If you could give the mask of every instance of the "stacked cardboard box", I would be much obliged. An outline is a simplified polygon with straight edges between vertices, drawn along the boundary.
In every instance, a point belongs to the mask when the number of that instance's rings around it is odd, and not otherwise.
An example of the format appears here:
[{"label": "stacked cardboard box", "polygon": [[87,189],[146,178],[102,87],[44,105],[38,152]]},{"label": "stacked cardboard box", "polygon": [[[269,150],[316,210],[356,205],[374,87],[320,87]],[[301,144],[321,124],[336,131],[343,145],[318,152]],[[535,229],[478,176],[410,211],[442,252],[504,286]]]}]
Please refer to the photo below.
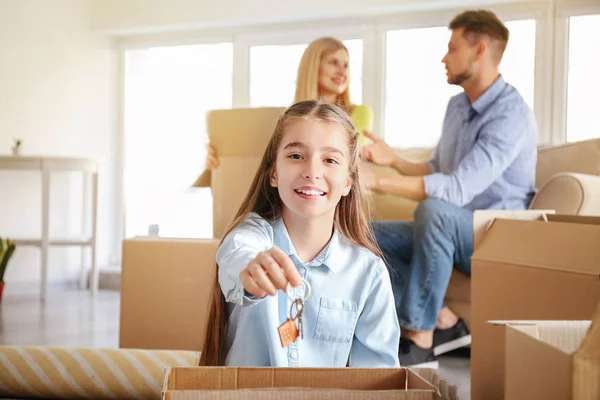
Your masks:
[{"label": "stacked cardboard box", "polygon": [[[187,240],[156,238],[136,238],[123,241],[123,258],[121,286],[120,347],[127,348],[202,350],[207,319],[209,297],[215,277],[215,253],[221,239],[232,220],[249,188],[276,122],[283,108],[255,108],[257,109],[217,110],[207,113],[207,128],[210,140],[219,151],[220,166],[211,172],[203,173],[194,186],[211,186],[213,201],[213,239],[201,240]],[[203,221],[190,221],[190,223],[200,223]]]},{"label": "stacked cardboard box", "polygon": [[[472,313],[471,394],[473,399],[505,399],[505,371],[511,367],[505,360],[505,330],[491,324],[489,320],[591,320],[600,300],[600,217],[548,215],[544,219],[531,221],[496,219],[485,233],[472,258]],[[551,379],[553,365],[536,372]],[[539,398],[526,396],[517,398]]]}]

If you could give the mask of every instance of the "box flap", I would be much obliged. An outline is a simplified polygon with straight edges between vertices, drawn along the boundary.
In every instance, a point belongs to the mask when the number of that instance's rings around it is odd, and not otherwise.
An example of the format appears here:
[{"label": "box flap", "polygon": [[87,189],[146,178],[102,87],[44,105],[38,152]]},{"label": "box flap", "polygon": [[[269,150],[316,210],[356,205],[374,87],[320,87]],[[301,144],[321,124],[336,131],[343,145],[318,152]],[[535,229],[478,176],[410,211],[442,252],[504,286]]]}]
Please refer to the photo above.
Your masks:
[{"label": "box flap", "polygon": [[580,224],[596,225],[600,225],[600,216],[593,216],[571,215],[556,214],[554,215],[548,215],[547,217],[548,221],[553,222],[562,222]]},{"label": "box flap", "polygon": [[593,220],[582,218],[587,223],[574,223],[496,219],[473,254],[472,260],[493,262],[590,275],[600,278],[600,225],[587,224]]},{"label": "box flap", "polygon": [[539,220],[546,217],[550,214],[554,214],[556,210],[476,210],[473,215],[473,229],[474,235],[473,248],[476,249],[485,233],[491,225],[494,219],[500,218],[504,219],[523,220]]},{"label": "box flap", "polygon": [[170,391],[165,393],[162,400],[283,400],[312,400],[316,399],[333,400],[437,400],[440,398],[434,392],[417,390],[413,391],[401,391],[397,390],[385,391],[372,391],[336,389],[285,388],[277,388],[275,389],[246,389],[234,391]]},{"label": "box flap", "polygon": [[539,321],[534,325],[509,325],[510,328],[515,329],[553,347],[567,354],[573,354],[579,349],[584,338],[590,326],[590,321]]},{"label": "box flap", "polygon": [[198,177],[191,186],[194,187],[210,187],[211,185],[211,180],[212,172],[209,170],[205,169]]},{"label": "box flap", "polygon": [[536,338],[539,325],[508,325],[506,328],[504,357],[506,362],[504,379],[505,387],[504,399],[529,399],[562,400],[570,398],[571,388],[570,377],[572,373],[572,356]]},{"label": "box flap", "polygon": [[416,373],[405,368],[390,369],[384,368],[367,369],[357,368],[287,368],[235,367],[175,367],[169,369],[166,375],[163,391],[175,391],[238,390],[266,388],[297,388],[377,391],[396,390],[411,390],[432,392],[439,396],[437,389],[428,381]]},{"label": "box flap", "polygon": [[573,365],[574,370],[573,375],[573,399],[600,399],[600,305],[599,305],[587,334],[584,339],[579,350],[575,355]]},{"label": "box flap", "polygon": [[592,321],[588,331],[582,342],[579,350],[578,355],[596,358],[600,366],[600,305],[599,305],[592,319]]},{"label": "box flap", "polygon": [[584,338],[590,326],[590,321],[561,321],[529,320],[494,320],[487,323],[499,326],[506,326],[507,329],[513,329],[532,337],[561,351],[568,354],[573,354],[579,349]]},{"label": "box flap", "polygon": [[359,390],[381,390],[404,389],[407,382],[416,385],[420,388],[430,386],[424,379],[405,369],[317,368],[272,368],[250,367],[180,367],[172,368],[166,388],[168,390],[228,390],[258,388],[295,387],[328,388],[337,388]]}]

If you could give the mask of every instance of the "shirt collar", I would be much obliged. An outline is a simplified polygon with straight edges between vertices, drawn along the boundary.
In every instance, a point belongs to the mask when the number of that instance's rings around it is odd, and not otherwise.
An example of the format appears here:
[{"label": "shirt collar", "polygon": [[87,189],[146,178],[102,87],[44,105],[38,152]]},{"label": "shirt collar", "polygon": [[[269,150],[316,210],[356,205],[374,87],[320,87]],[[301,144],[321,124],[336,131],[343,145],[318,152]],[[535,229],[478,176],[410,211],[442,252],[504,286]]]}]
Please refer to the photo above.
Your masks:
[{"label": "shirt collar", "polygon": [[[308,267],[317,267],[323,265],[327,267],[331,272],[335,273],[341,269],[345,264],[344,240],[336,224],[334,224],[334,230],[331,239],[322,251],[311,261],[304,264]],[[273,227],[274,231],[274,244],[289,256],[295,255],[298,260],[295,248],[289,236],[289,234],[282,218],[278,218]]]},{"label": "shirt collar", "polygon": [[[476,101],[471,104],[471,110],[474,110],[475,113],[480,114],[484,113],[494,102],[502,92],[505,89],[506,83],[501,75],[496,79],[496,80]],[[470,110],[470,114],[472,113]]]}]

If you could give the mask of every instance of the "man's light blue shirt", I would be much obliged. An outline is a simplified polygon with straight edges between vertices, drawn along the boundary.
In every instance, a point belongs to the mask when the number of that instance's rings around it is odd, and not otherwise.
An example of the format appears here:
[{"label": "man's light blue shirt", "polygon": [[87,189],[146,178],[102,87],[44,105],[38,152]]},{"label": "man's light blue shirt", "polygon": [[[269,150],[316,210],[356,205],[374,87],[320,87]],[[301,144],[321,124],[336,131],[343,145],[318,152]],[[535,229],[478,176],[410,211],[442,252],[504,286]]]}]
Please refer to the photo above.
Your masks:
[{"label": "man's light blue shirt", "polygon": [[[297,256],[283,220],[268,221],[253,212],[243,222],[226,237],[217,252],[218,276],[222,291],[230,305],[227,366],[322,367],[345,367],[348,363],[352,367],[399,367],[398,352],[400,332],[389,275],[382,260],[366,249],[351,243],[343,237],[336,227],[329,243],[313,261],[303,263]],[[312,289],[312,294],[305,304],[303,317],[304,337],[284,349],[281,344],[277,328],[288,319],[291,302],[284,292],[280,291],[274,296],[267,296],[261,299],[246,293],[239,279],[240,272],[259,252],[268,250],[275,245],[290,256],[302,277],[308,281]],[[303,284],[293,290],[295,297],[303,297],[305,289]]]},{"label": "man's light blue shirt", "polygon": [[535,171],[537,159],[537,130],[534,115],[519,93],[500,76],[472,105],[464,92],[453,97],[449,102],[443,125],[442,135],[432,158],[428,163],[432,173],[424,178],[427,197],[440,199],[471,210],[482,209],[501,209],[520,210],[527,209],[535,193]]}]

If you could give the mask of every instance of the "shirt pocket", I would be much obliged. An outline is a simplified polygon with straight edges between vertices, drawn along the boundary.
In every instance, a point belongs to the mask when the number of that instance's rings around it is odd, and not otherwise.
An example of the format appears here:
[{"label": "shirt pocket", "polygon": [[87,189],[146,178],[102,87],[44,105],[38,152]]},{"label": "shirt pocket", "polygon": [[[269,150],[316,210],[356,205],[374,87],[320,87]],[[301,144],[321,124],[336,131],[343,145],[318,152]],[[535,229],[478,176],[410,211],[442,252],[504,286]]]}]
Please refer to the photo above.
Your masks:
[{"label": "shirt pocket", "polygon": [[356,301],[336,299],[321,297],[319,307],[315,331],[313,337],[316,339],[330,342],[343,343],[347,343],[351,342],[354,335],[354,327],[356,322],[358,311],[358,306]]}]

